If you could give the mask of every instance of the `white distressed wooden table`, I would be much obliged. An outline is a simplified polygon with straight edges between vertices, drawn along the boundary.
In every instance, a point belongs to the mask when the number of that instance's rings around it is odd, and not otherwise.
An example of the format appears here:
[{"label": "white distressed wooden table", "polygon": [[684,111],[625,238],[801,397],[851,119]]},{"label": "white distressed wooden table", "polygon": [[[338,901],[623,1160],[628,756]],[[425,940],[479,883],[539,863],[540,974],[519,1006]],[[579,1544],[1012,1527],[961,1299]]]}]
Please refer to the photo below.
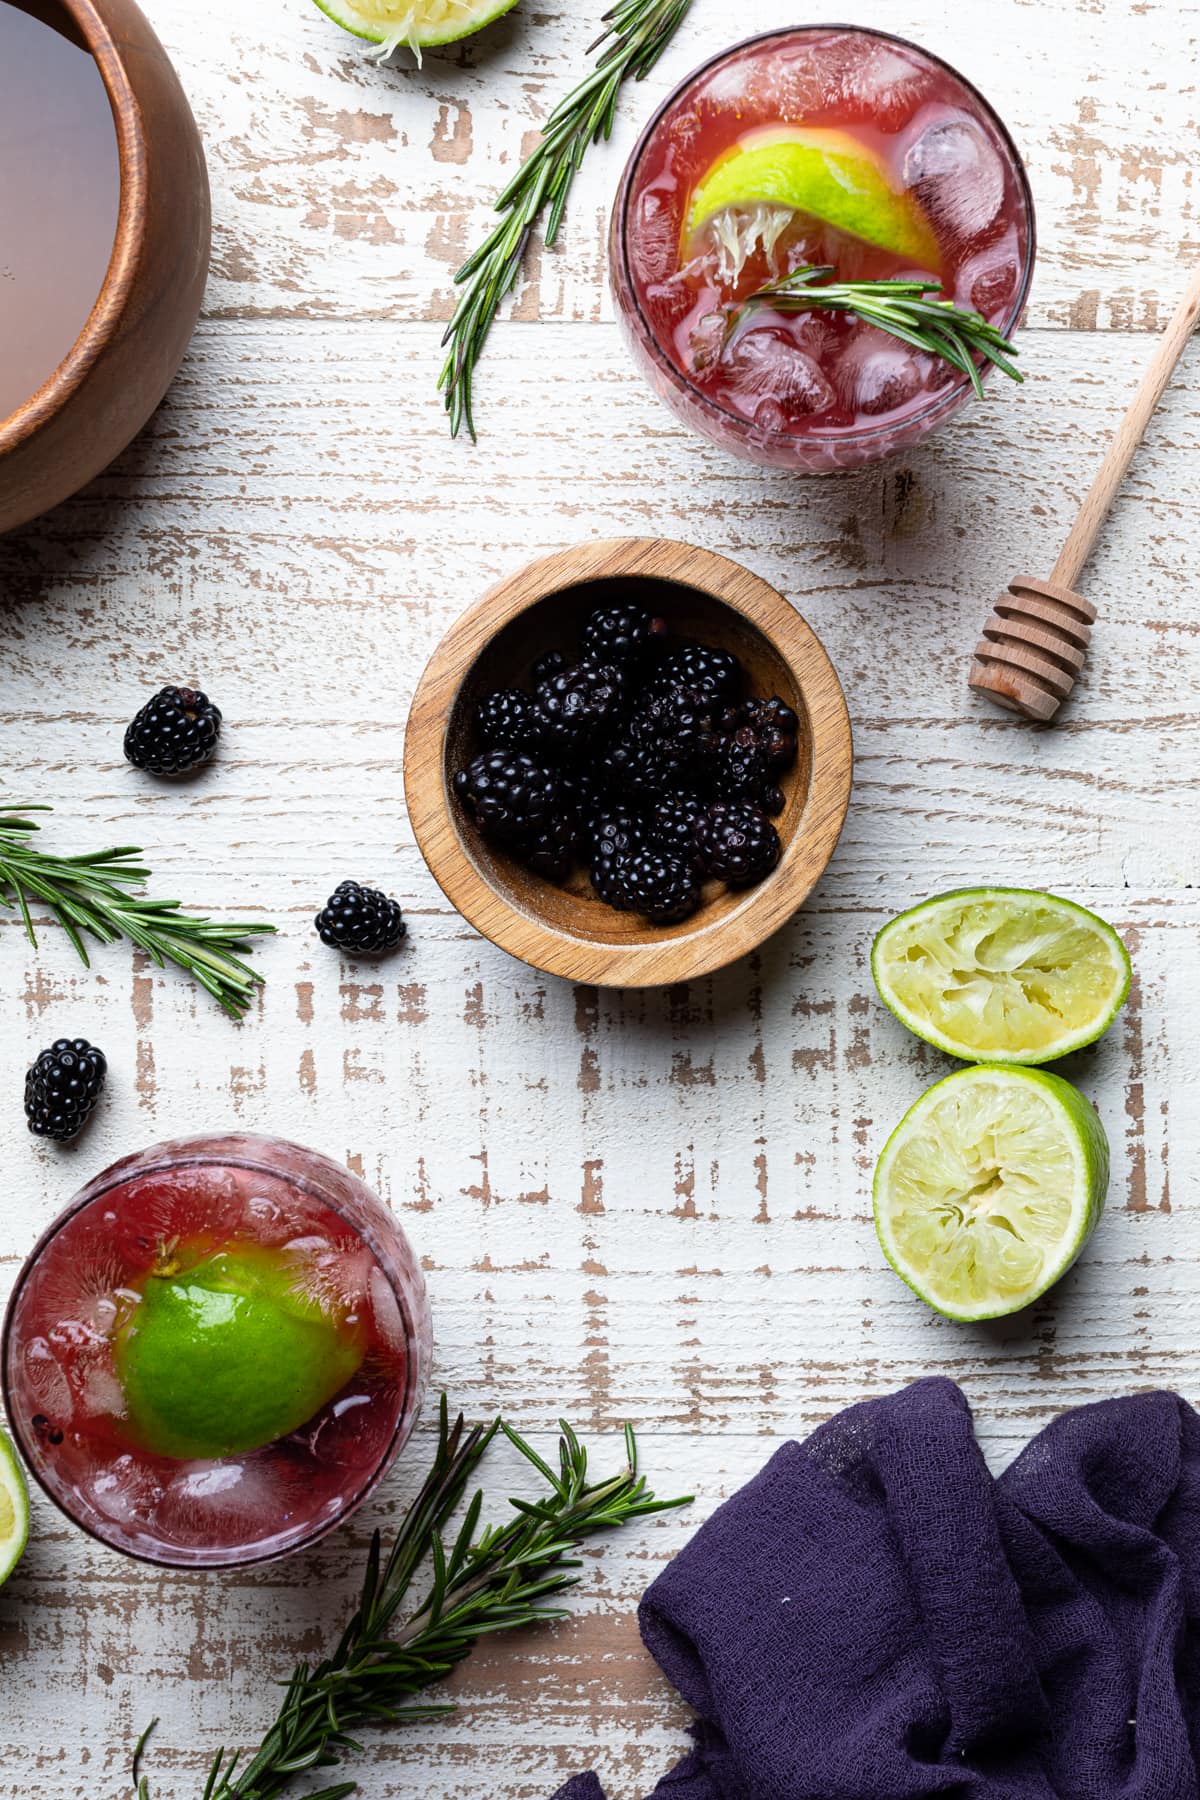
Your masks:
[{"label": "white distressed wooden table", "polygon": [[[855,16],[925,41],[985,87],[1029,159],[1042,247],[1024,348],[1030,381],[964,412],[925,447],[873,472],[809,482],[749,468],[684,434],[627,363],[604,285],[605,214],[623,161],[648,110],[693,63],[750,30],[796,17],[765,0],[701,0],[658,71],[623,99],[614,143],[588,158],[559,251],[537,257],[479,372],[479,447],[448,441],[434,387],[453,271],[598,27],[591,7],[526,9],[422,68],[379,68],[305,0],[149,0],[207,139],[215,202],[215,258],[204,320],[168,402],[115,468],[51,517],[0,543],[0,767],[10,792],[54,802],[61,846],[142,843],[165,889],[199,907],[277,921],[261,1003],[238,1028],[186,982],[112,948],[86,973],[52,926],[34,956],[11,921],[0,924],[0,1241],[7,1284],[32,1239],[87,1175],[136,1146],[194,1129],[265,1128],[343,1157],[389,1200],[424,1256],[436,1322],[436,1381],[476,1414],[498,1408],[546,1443],[562,1410],[614,1459],[628,1417],[661,1490],[695,1489],[696,1506],[597,1551],[569,1627],[480,1652],[455,1683],[457,1718],[373,1739],[360,1764],[363,1796],[532,1800],[593,1761],[621,1800],[639,1797],[681,1749],[685,1716],[638,1645],[632,1606],[653,1571],[773,1447],[852,1401],[937,1370],[963,1383],[995,1463],[1065,1405],[1158,1383],[1200,1392],[1197,821],[1200,349],[1177,374],[1086,585],[1103,616],[1087,678],[1060,726],[1035,732],[967,695],[966,654],[995,590],[1018,568],[1044,571],[1200,247],[1196,113],[1200,0],[857,1]],[[627,532],[681,536],[739,558],[794,597],[841,671],[857,733],[857,788],[839,852],[804,913],[757,957],[695,987],[640,994],[575,989],[507,960],[448,910],[412,843],[399,778],[404,717],[423,660],[450,619],[498,574],[565,542]],[[1082,1263],[1030,1317],[975,1330],[937,1320],[882,1265],[868,1214],[869,1171],[888,1128],[943,1065],[878,1007],[866,962],[872,933],[891,912],[939,888],[991,879],[1062,889],[1112,917],[1133,951],[1137,982],[1120,1023],[1072,1072],[1101,1110],[1115,1149],[1108,1215]],[[131,1741],[157,1711],[156,1795],[191,1800],[217,1744],[256,1739],[286,1666],[328,1643],[348,1605],[369,1529],[401,1507],[429,1447],[424,1427],[377,1505],[311,1556],[233,1579],[153,1573],[92,1545],[39,1499],[28,1557],[0,1598],[0,1783],[7,1800],[105,1800],[125,1793]],[[156,785],[122,762],[122,727],[150,690],[184,677],[202,682],[227,714],[220,762],[184,791]],[[113,1072],[105,1106],[76,1149],[36,1145],[22,1129],[20,1079],[37,1047],[80,1031],[105,1046]],[[311,914],[347,874],[394,890],[412,922],[408,949],[377,969],[343,963],[314,938]],[[843,0],[813,0],[804,16],[839,18]]]}]

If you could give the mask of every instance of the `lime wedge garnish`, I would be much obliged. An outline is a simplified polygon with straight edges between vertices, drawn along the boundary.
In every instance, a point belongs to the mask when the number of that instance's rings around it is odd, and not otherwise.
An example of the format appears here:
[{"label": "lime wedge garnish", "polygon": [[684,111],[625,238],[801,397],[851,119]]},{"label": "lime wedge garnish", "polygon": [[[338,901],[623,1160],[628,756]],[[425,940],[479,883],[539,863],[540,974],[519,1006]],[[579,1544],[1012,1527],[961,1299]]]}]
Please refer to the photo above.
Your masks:
[{"label": "lime wedge garnish", "polygon": [[0,1584],[7,1581],[23,1554],[28,1539],[29,1523],[29,1506],[26,1482],[12,1445],[5,1432],[0,1431]]},{"label": "lime wedge garnish", "polygon": [[967,1060],[1035,1064],[1053,1060],[1094,1041],[1107,1030],[1127,995],[1131,976],[1129,957],[1117,933],[1103,919],[1070,901],[1034,890],[978,887],[939,895],[897,916],[879,932],[872,950],[872,971],[882,1001],[912,1032],[950,1054]]},{"label": "lime wedge garnish", "polygon": [[970,1321],[1006,1315],[1027,1306],[1059,1279],[1080,1253],[1103,1211],[1109,1173],[1109,1146],[1094,1109],[1072,1085],[1045,1071],[983,1064],[956,1072],[933,1086],[911,1107],[887,1142],[877,1166],[874,1185],[875,1224],[885,1256],[905,1282],[934,1309],[955,1320]]},{"label": "lime wedge garnish", "polygon": [[737,146],[714,161],[691,194],[685,226],[686,239],[692,240],[705,222],[729,208],[743,209],[761,204],[785,206],[813,217],[934,273],[940,270],[940,251],[928,219],[912,196],[893,187],[883,162],[851,135],[835,129],[770,127],[746,134]]},{"label": "lime wedge garnish", "polygon": [[322,11],[348,31],[379,46],[378,53],[381,58],[400,45],[408,45],[414,52],[457,41],[474,33],[512,9],[517,0],[315,0]]},{"label": "lime wedge garnish", "polygon": [[134,1437],[143,1450],[173,1458],[220,1458],[257,1449],[303,1426],[346,1384],[362,1362],[365,1349],[358,1331],[325,1314],[318,1301],[296,1288],[297,1265],[281,1253],[241,1243],[234,1250],[212,1254],[189,1267],[144,1278],[137,1303],[116,1334],[115,1363]]}]

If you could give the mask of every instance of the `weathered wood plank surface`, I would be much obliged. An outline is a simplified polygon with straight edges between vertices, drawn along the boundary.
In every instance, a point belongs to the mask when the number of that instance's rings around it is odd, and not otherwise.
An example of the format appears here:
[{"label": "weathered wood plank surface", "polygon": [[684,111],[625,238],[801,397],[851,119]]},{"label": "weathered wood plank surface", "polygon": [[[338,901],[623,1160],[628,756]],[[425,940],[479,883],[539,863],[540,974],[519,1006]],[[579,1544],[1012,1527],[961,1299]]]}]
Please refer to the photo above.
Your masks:
[{"label": "weathered wood plank surface", "polygon": [[[0,922],[1,1257],[9,1280],[35,1234],[89,1172],[155,1137],[233,1124],[278,1131],[347,1159],[389,1199],[425,1257],[435,1314],[438,1380],[466,1404],[545,1435],[562,1409],[603,1440],[634,1418],[657,1485],[697,1491],[697,1505],[595,1555],[571,1628],[480,1654],[456,1683],[459,1717],[370,1745],[363,1794],[533,1800],[574,1767],[596,1759],[621,1800],[642,1794],[680,1746],[685,1719],[637,1647],[631,1608],[653,1570],[784,1435],[932,1369],[963,1381],[997,1464],[1065,1404],[1153,1383],[1200,1391],[1196,1204],[1200,879],[1196,469],[1200,424],[1195,350],[1173,385],[1088,582],[1103,617],[1089,674],[1061,727],[1032,733],[967,695],[964,658],[995,590],[1017,569],[1045,570],[1200,240],[1193,162],[1199,5],[921,0],[902,23],[984,84],[1028,153],[1044,240],[1022,391],[997,394],[899,464],[807,484],[745,467],[684,436],[627,365],[602,284],[604,217],[620,163],[648,109],[689,65],[777,12],[705,0],[659,72],[623,105],[614,147],[587,163],[561,252],[538,263],[480,371],[480,447],[448,442],[433,388],[453,266],[595,30],[587,10],[519,15],[420,71],[376,69],[313,8],[155,0],[150,11],[180,65],[210,146],[218,251],[205,320],[168,403],[115,469],[48,520],[0,543],[0,768],[11,791],[54,801],[61,845],[143,842],[165,887],[204,907],[278,921],[262,1003],[236,1028],[186,985],[111,949],[86,974],[51,927],[35,957],[11,921]],[[426,654],[457,609],[528,554],[624,531],[687,537],[742,559],[792,595],[824,640],[847,685],[859,752],[855,802],[836,858],[806,911],[755,959],[692,988],[643,995],[571,990],[495,953],[448,910],[414,850],[398,774],[407,701]],[[866,964],[871,934],[894,909],[938,887],[995,877],[1072,891],[1113,918],[1134,951],[1138,981],[1122,1023],[1072,1070],[1107,1122],[1116,1154],[1109,1214],[1085,1261],[1032,1316],[973,1331],[935,1319],[880,1265],[867,1200],[873,1158],[897,1115],[943,1067],[876,1005]],[[39,1502],[29,1558],[0,1599],[0,1761],[11,1800],[86,1800],[123,1793],[129,1746],[151,1711],[162,1713],[159,1791],[184,1800],[217,1743],[254,1738],[277,1674],[326,1640],[349,1600],[369,1527],[401,1506],[424,1460],[420,1439],[373,1511],[310,1557],[233,1580],[155,1575],[93,1547]],[[185,675],[203,679],[230,721],[219,764],[183,791],[148,784],[121,761],[121,729],[149,689]],[[114,1070],[109,1099],[78,1149],[35,1146],[20,1128],[19,1082],[30,1052],[65,1030],[103,1042]],[[340,963],[311,933],[311,914],[344,874],[382,882],[406,905],[411,944],[380,970]],[[863,22],[897,24],[881,0],[863,0]]]}]

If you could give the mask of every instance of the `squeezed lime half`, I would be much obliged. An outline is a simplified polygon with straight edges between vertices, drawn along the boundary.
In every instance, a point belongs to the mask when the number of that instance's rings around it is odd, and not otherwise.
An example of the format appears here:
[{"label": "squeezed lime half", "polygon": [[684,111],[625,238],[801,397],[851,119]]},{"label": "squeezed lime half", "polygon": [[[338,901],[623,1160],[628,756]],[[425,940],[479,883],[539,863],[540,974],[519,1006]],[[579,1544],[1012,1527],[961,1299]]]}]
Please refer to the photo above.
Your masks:
[{"label": "squeezed lime half", "polygon": [[981,1320],[1019,1311],[1049,1289],[1077,1258],[1102,1214],[1109,1177],[1109,1147],[1105,1132],[1091,1105],[1066,1080],[1045,1071],[1001,1065],[982,1065],[955,1072],[926,1091],[896,1127],[879,1158],[874,1181],[874,1220],[883,1252],[901,1278],[931,1307],[955,1321]]},{"label": "squeezed lime half", "polygon": [[140,1298],[118,1330],[114,1359],[135,1440],[150,1453],[180,1459],[212,1459],[250,1452],[287,1435],[311,1419],[349,1380],[363,1361],[364,1347],[358,1329],[341,1324],[298,1288],[296,1264],[276,1251],[241,1244],[187,1266],[148,1275],[140,1286]]},{"label": "squeezed lime half", "polygon": [[897,916],[878,933],[872,951],[872,971],[882,1002],[915,1034],[961,1060],[1036,1064],[1051,1061],[1096,1040],[1110,1027],[1128,992],[1132,972],[1128,955],[1116,931],[1097,915],[1066,899],[1033,890],[983,887],[941,894]]},{"label": "squeezed lime half", "polygon": [[376,44],[381,58],[400,45],[406,45],[419,55],[421,50],[455,42],[476,32],[511,10],[518,0],[315,0],[321,11],[352,34]]},{"label": "squeezed lime half", "polygon": [[710,167],[691,193],[684,232],[691,242],[705,222],[726,211],[764,205],[784,206],[819,220],[934,273],[941,269],[940,250],[926,215],[911,196],[894,188],[883,162],[860,141],[837,129],[768,126],[746,134],[735,148],[722,154]]},{"label": "squeezed lime half", "polygon": [[9,1578],[25,1550],[29,1532],[29,1506],[26,1482],[11,1441],[0,1429],[0,1585]]}]

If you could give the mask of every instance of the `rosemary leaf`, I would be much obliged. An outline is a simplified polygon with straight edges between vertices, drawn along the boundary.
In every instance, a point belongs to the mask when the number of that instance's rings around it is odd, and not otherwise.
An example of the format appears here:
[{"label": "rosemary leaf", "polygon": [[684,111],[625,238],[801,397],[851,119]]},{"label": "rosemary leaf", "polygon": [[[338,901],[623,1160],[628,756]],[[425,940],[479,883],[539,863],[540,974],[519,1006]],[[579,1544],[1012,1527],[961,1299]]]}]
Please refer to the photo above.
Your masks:
[{"label": "rosemary leaf", "polygon": [[62,859],[43,851],[30,841],[40,827],[30,814],[50,812],[49,806],[4,806],[0,806],[0,906],[17,908],[31,945],[38,946],[30,902],[42,902],[63,928],[85,966],[91,966],[83,933],[107,945],[123,937],[146,952],[160,968],[170,962],[190,973],[234,1017],[242,1016],[263,976],[233,952],[249,949],[246,939],[275,931],[272,925],[260,923],[224,923],[184,912],[179,901],[147,898],[137,892],[149,878],[149,870],[136,860],[143,852],[131,845]]},{"label": "rosemary leaf", "polygon": [[842,283],[825,279],[837,273],[832,266],[807,265],[755,291],[744,300],[725,309],[724,349],[754,312],[765,307],[783,315],[816,309],[850,312],[913,347],[942,359],[967,376],[979,397],[983,391],[975,356],[981,356],[1018,384],[1025,379],[1010,359],[1018,355],[1017,348],[977,312],[959,308],[952,301],[928,298],[943,291],[939,282],[899,279]]},{"label": "rosemary leaf", "polygon": [[652,69],[689,8],[692,0],[618,0],[602,20],[606,28],[590,47],[589,54],[601,53],[595,67],[552,111],[540,141],[497,198],[494,209],[504,217],[457,271],[454,281],[463,289],[442,341],[450,347],[438,380],[453,437],[464,426],[474,442],[473,374],[500,303],[515,286],[536,221],[549,206],[543,241],[551,249],[559,232],[573,180],[589,146],[611,135],[618,92],[627,79],[642,80]]},{"label": "rosemary leaf", "polygon": [[[448,1673],[468,1655],[480,1638],[566,1617],[564,1610],[543,1604],[546,1597],[577,1585],[580,1560],[571,1553],[594,1532],[689,1503],[684,1499],[659,1501],[638,1472],[636,1444],[630,1427],[625,1428],[626,1468],[598,1485],[587,1482],[587,1453],[568,1424],[560,1422],[561,1477],[499,1417],[489,1427],[467,1426],[461,1413],[452,1425],[443,1394],[433,1467],[402,1521],[385,1559],[379,1533],[371,1539],[358,1606],[330,1658],[314,1666],[302,1663],[291,1673],[275,1720],[247,1763],[221,1749],[209,1767],[202,1800],[280,1800],[297,1778],[315,1769],[333,1769],[360,1746],[353,1733],[363,1725],[402,1724],[453,1712],[453,1706],[405,1702]],[[482,1492],[473,1495],[448,1556],[442,1535],[484,1454],[500,1432],[507,1436],[551,1490],[538,1504],[511,1502],[512,1517],[475,1535],[482,1508]],[[417,1572],[426,1562],[432,1566],[427,1590],[396,1631],[389,1627],[405,1605]],[[358,1789],[351,1780],[307,1792],[304,1800],[344,1800]],[[145,1775],[137,1786],[138,1800],[151,1800]],[[135,1755],[136,1779],[149,1731],[145,1732]]]}]

